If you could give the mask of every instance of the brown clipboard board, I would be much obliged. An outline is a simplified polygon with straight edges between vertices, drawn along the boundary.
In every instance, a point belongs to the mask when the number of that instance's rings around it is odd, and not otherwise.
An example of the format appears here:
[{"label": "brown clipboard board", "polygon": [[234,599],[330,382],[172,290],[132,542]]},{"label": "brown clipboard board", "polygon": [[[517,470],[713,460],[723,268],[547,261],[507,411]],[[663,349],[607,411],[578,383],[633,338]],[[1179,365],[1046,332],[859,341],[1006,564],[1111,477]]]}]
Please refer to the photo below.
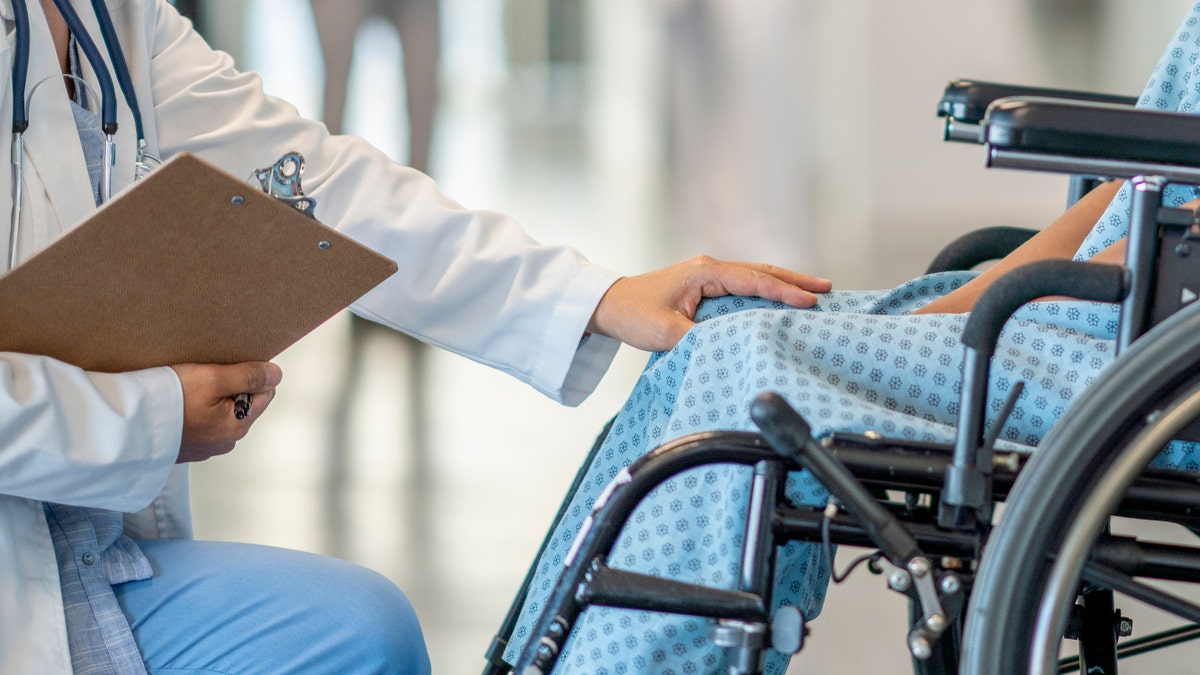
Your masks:
[{"label": "brown clipboard board", "polygon": [[271,359],[395,272],[396,263],[191,154],[180,154],[118,196],[66,234],[0,278],[0,351],[46,355],[92,371],[120,372],[181,363],[232,363]]}]

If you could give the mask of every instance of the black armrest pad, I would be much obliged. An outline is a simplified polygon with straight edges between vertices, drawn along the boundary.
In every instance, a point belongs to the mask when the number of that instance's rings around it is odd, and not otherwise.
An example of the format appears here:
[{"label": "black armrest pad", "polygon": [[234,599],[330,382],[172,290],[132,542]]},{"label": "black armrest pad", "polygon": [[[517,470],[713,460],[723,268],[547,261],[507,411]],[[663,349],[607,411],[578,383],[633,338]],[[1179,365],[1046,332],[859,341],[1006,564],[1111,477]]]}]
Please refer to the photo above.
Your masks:
[{"label": "black armrest pad", "polygon": [[932,261],[926,271],[927,274],[949,271],[969,270],[982,263],[1001,259],[1026,242],[1036,234],[1038,230],[1005,226],[993,226],[971,231],[957,238],[943,248]]},{"label": "black armrest pad", "polygon": [[938,107],[938,116],[949,117],[959,122],[971,124],[977,124],[981,122],[989,105],[997,99],[1018,96],[1033,96],[1082,101],[1088,101],[1133,106],[1136,102],[1136,97],[1131,97],[1072,90],[1022,86],[963,79],[959,79],[950,82],[945,89]]},{"label": "black armrest pad", "polygon": [[1010,98],[997,101],[987,112],[984,122],[984,140],[994,148],[1091,158],[1128,160],[1200,167],[1200,115],[1195,114],[1130,108],[1120,105],[1035,98]]}]

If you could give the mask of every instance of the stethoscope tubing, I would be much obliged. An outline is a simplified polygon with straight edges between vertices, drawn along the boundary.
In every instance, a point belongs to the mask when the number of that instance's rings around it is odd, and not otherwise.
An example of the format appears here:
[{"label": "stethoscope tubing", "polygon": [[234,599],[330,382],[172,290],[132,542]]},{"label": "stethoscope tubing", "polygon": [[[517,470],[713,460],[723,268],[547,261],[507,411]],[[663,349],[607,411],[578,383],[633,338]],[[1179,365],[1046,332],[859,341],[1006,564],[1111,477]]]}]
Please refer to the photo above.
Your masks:
[{"label": "stethoscope tubing", "polygon": [[17,261],[21,216],[21,206],[23,199],[23,166],[24,160],[23,133],[28,127],[25,94],[28,71],[30,26],[27,7],[22,0],[13,0],[12,4],[16,34],[12,84],[13,98],[13,114],[12,143],[10,159],[12,163],[12,192],[13,198],[9,239],[8,269],[15,267]]},{"label": "stethoscope tubing", "polygon": [[[118,129],[116,106],[115,89],[111,75],[99,49],[69,0],[53,0],[92,69],[101,92],[101,129],[105,135],[114,135]],[[92,0],[91,4],[98,17],[102,10],[108,15],[102,0]],[[116,55],[110,52],[110,57],[113,61],[114,69],[118,68]],[[14,2],[24,2],[24,0],[14,0]],[[119,60],[124,63],[123,55]]]},{"label": "stethoscope tubing", "polygon": [[12,5],[16,34],[12,84],[13,98],[13,132],[17,134],[23,133],[27,128],[29,123],[26,108],[25,94],[28,72],[30,27],[27,7],[24,0],[13,0]]},{"label": "stethoscope tubing", "polygon": [[[26,89],[28,81],[30,28],[28,10],[25,0],[12,0],[16,36],[12,78],[13,94],[13,135],[11,159],[13,166],[13,200],[9,244],[9,268],[15,267],[19,235],[23,180],[24,153],[23,136],[29,125]],[[118,129],[116,89],[104,58],[83,22],[68,0],[53,0],[93,71],[100,90],[101,130],[105,134],[100,183],[100,198],[103,203],[112,196],[112,178],[115,165],[115,135]],[[146,146],[143,123],[130,72],[104,0],[91,0],[91,5],[96,16],[110,60],[124,99],[131,111],[136,129],[138,166],[142,166]]]},{"label": "stethoscope tubing", "polygon": [[136,135],[139,145],[143,143],[145,138],[141,114],[130,72],[111,17],[103,0],[91,0],[106,48],[113,62],[113,69],[124,99],[131,112],[135,125]]},{"label": "stethoscope tubing", "polygon": [[[107,202],[112,196],[112,173],[115,166],[115,142],[114,137],[118,128],[115,88],[107,66],[95,42],[88,33],[81,19],[71,4],[69,0],[53,0],[73,35],[79,48],[91,66],[101,92],[101,130],[105,136],[101,170],[100,187],[101,200]],[[102,0],[92,0],[91,4],[98,17],[102,9],[107,13]],[[117,59],[110,51],[110,56],[116,69]],[[123,54],[119,60],[124,63]]]}]

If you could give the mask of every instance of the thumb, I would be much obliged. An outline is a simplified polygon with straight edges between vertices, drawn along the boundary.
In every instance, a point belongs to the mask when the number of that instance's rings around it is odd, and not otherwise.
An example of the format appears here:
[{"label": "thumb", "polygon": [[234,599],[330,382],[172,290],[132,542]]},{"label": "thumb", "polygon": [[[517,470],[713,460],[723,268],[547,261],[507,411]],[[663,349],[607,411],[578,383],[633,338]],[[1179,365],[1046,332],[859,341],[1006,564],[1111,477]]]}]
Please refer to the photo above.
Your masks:
[{"label": "thumb", "polygon": [[246,366],[245,376],[246,392],[251,393],[262,392],[277,387],[283,380],[283,369],[271,362],[252,362],[241,365]]},{"label": "thumb", "polygon": [[232,365],[222,369],[222,380],[221,385],[233,394],[240,393],[259,393],[267,391],[277,386],[282,381],[282,371],[276,364],[269,362],[247,362]]},{"label": "thumb", "polygon": [[692,319],[680,312],[672,312],[673,318],[666,324],[665,329],[668,333],[666,341],[654,346],[657,351],[668,350],[678,343],[696,324]]}]

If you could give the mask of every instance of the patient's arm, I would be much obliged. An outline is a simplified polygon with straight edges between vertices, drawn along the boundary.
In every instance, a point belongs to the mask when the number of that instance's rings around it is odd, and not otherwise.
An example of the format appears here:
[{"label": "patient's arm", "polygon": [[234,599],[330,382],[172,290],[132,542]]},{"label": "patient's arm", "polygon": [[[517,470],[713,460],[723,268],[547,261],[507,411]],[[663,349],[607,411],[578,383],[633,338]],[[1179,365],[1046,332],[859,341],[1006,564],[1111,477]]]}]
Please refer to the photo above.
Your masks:
[{"label": "patient's arm", "polygon": [[[941,313],[960,313],[970,311],[976,301],[988,286],[1005,273],[1023,264],[1045,259],[1068,259],[1072,257],[1116,194],[1122,181],[1112,181],[1098,187],[1081,199],[1050,225],[1002,260],[959,289],[914,312],[918,314]],[[1097,262],[1122,262],[1124,246],[1123,241],[1092,258]]]}]

